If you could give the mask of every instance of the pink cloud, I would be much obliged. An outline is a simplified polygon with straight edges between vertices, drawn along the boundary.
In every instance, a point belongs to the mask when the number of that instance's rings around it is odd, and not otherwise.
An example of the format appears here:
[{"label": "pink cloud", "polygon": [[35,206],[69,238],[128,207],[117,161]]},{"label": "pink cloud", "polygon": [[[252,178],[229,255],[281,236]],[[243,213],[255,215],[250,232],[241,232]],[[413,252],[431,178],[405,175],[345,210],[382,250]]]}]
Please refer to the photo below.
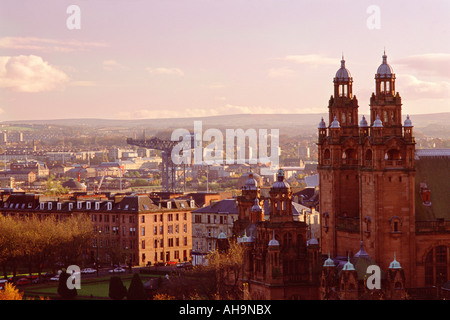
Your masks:
[{"label": "pink cloud", "polygon": [[42,57],[33,55],[22,55],[18,56],[0,56],[0,87],[10,89],[21,92],[32,92],[51,91],[62,87],[69,81],[69,77],[63,72],[42,59]]}]

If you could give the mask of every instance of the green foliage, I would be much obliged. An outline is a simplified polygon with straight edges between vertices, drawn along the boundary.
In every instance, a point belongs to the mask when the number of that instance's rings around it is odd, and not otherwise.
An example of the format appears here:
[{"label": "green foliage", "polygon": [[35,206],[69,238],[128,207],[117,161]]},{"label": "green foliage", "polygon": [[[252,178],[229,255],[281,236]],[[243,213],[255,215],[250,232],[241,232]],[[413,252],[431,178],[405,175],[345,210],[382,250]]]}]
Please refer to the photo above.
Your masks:
[{"label": "green foliage", "polygon": [[127,294],[127,300],[146,300],[146,293],[142,282],[140,276],[136,273],[133,277],[129,288]]},{"label": "green foliage", "polygon": [[67,279],[69,278],[69,274],[67,274],[64,269],[59,278],[58,289],[58,293],[62,298],[67,300],[69,299],[73,299],[77,296],[77,292],[76,288],[70,289],[67,286]]},{"label": "green foliage", "polygon": [[60,181],[55,180],[54,176],[50,176],[47,180],[45,184],[45,190],[44,194],[47,195],[57,195],[66,194],[70,192],[70,189],[66,187],[63,187]]},{"label": "green foliage", "polygon": [[110,279],[109,288],[109,297],[114,300],[122,300],[127,294],[127,290],[122,281],[120,277],[116,276],[112,276]]}]

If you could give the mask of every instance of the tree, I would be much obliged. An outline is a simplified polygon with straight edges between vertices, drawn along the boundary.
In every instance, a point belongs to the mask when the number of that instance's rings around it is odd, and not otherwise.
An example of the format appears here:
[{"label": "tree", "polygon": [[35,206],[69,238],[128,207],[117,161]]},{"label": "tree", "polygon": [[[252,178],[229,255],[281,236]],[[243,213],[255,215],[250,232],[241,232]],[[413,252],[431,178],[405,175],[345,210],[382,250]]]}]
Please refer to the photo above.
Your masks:
[{"label": "tree", "polygon": [[45,190],[44,194],[47,195],[57,195],[66,194],[70,192],[70,189],[66,187],[63,187],[60,181],[55,180],[55,178],[52,174],[47,180],[45,184]]},{"label": "tree", "polygon": [[77,292],[76,288],[70,289],[68,288],[67,283],[67,279],[69,278],[69,274],[63,270],[60,275],[59,278],[58,289],[57,291],[60,296],[64,299],[68,300],[69,299],[73,299],[77,296]]},{"label": "tree", "polygon": [[211,252],[208,256],[208,268],[214,271],[216,276],[217,293],[220,299],[241,299],[243,293],[240,284],[240,279],[242,276],[244,261],[244,256],[245,248],[235,241],[230,241],[228,250],[221,252],[218,250]]},{"label": "tree", "polygon": [[112,276],[110,279],[109,288],[109,297],[114,300],[122,300],[127,294],[127,290],[122,281],[120,277],[116,276]]},{"label": "tree", "polygon": [[127,300],[146,300],[146,292],[140,277],[136,272],[133,276],[130,286],[127,293]]},{"label": "tree", "polygon": [[6,283],[3,289],[4,290],[0,290],[0,300],[22,300],[23,294],[19,292],[19,290],[11,283]]}]

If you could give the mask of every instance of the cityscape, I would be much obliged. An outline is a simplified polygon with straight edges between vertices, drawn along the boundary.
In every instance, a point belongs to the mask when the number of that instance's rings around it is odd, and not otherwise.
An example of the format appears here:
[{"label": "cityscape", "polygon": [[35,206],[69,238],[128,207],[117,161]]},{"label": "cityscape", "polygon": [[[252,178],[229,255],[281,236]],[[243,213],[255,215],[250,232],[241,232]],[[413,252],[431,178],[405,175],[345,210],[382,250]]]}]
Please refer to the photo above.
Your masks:
[{"label": "cityscape", "polygon": [[[169,2],[83,2],[49,1],[38,6],[1,1],[3,29],[0,33],[0,214],[0,300],[119,300],[178,301],[175,315],[278,315],[274,301],[311,300],[450,300],[450,88],[450,45],[441,38],[450,30],[449,20],[432,18],[429,9],[440,16],[450,12],[449,4],[438,1],[426,9],[417,1],[410,2],[405,14],[424,16],[423,27],[434,31],[430,38],[406,18],[392,21],[407,3],[356,4],[340,7],[323,0],[346,20],[333,31],[333,23],[340,20],[329,13],[316,13],[315,18],[329,21],[323,29],[305,11],[318,9],[317,4],[297,0],[290,4],[272,1],[224,4],[217,1]],[[364,46],[354,44],[354,35],[365,38]],[[212,301],[236,301],[218,307]],[[295,30],[304,38],[299,46]],[[308,34],[303,26],[314,25]],[[35,9],[42,15],[32,18]]]}]

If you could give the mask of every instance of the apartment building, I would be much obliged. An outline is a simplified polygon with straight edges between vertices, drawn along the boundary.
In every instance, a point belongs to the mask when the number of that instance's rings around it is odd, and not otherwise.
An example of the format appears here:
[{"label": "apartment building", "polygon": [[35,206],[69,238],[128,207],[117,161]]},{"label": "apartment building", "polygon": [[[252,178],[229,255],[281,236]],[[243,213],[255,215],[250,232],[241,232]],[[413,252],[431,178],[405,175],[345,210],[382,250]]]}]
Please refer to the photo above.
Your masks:
[{"label": "apartment building", "polygon": [[192,257],[194,265],[203,264],[208,253],[217,249],[217,240],[221,234],[230,237],[234,234],[232,231],[234,222],[238,217],[238,209],[236,199],[223,199],[225,200],[216,201],[207,206],[197,209],[192,212],[192,237],[193,255]]},{"label": "apartment building", "polygon": [[147,194],[135,195],[122,194],[112,195],[107,194],[95,195],[89,195],[83,193],[58,197],[51,197],[34,194],[14,193],[10,195],[3,195],[0,211],[3,216],[12,216],[27,217],[34,215],[41,217],[47,217],[51,215],[58,219],[75,214],[85,214],[89,216],[93,224],[93,234],[92,244],[83,257],[87,264],[99,261],[101,265],[110,265],[122,263],[130,264],[134,266],[142,266],[158,264],[174,264],[178,262],[191,261],[192,241],[192,226],[191,211],[195,209],[195,201],[172,199],[161,200],[156,203]]}]

